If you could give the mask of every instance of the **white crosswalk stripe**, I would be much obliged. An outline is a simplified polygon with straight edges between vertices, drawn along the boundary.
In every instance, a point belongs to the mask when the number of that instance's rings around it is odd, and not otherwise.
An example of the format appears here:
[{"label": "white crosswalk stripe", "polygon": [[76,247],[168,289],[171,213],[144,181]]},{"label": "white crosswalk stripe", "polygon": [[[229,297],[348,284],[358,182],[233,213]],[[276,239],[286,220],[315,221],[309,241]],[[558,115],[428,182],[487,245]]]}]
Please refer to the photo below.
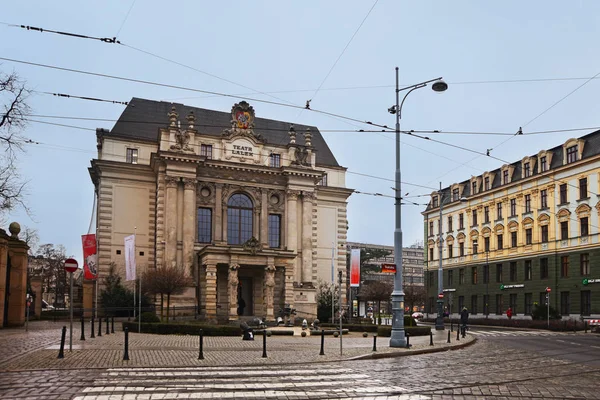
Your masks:
[{"label": "white crosswalk stripe", "polygon": [[419,399],[427,399],[431,397],[406,393],[408,389],[390,384],[358,371],[346,368],[330,368],[314,365],[304,367],[292,366],[286,367],[282,366],[272,367],[263,366],[227,368],[222,367],[158,368],[129,368],[109,369],[101,373],[91,386],[86,387],[81,395],[73,398],[77,400],[89,400],[101,398],[119,399],[208,398],[230,399],[251,398],[263,399],[286,398],[309,399],[354,398]]},{"label": "white crosswalk stripe", "polygon": [[484,331],[482,330],[480,331],[468,331],[468,334],[477,336],[486,337],[492,337],[515,336],[550,336],[561,335],[565,333],[540,330],[509,330],[511,331],[503,330],[488,330]]}]

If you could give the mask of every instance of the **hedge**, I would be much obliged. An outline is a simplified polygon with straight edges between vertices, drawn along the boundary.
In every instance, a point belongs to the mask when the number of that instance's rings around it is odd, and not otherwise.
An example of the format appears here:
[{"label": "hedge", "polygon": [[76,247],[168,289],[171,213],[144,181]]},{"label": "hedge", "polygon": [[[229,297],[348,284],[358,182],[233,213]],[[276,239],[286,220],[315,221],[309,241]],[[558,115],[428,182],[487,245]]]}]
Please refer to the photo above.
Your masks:
[{"label": "hedge", "polygon": [[[171,334],[188,335],[198,335],[201,328],[204,336],[240,336],[242,332],[239,327],[226,325],[220,325],[180,324],[152,323],[141,323],[142,333],[161,334],[167,335]],[[122,322],[123,328],[127,327],[130,332],[138,332],[138,322]]]},{"label": "hedge", "polygon": [[[415,327],[405,326],[405,331],[408,335],[413,336],[426,336],[430,335],[431,328],[427,326],[419,326]],[[383,337],[390,337],[392,328],[391,326],[379,326],[377,331],[377,335]]]},{"label": "hedge", "polygon": [[[324,330],[324,335],[332,335],[336,332],[339,332],[339,327],[336,331],[336,329],[330,329]],[[312,336],[320,336],[322,332],[320,331],[322,330],[310,330],[311,337]],[[347,329],[342,329],[342,334],[348,334],[349,330]]]}]

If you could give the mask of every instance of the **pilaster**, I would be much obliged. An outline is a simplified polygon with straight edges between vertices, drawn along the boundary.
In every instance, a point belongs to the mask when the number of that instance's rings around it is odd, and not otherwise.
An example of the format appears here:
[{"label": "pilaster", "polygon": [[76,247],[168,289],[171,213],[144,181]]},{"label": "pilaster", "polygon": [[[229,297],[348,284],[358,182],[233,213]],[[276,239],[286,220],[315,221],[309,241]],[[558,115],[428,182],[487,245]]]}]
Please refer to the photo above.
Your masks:
[{"label": "pilaster", "polygon": [[312,219],[313,203],[315,196],[314,192],[303,192],[302,201],[302,269],[301,282],[312,282]]},{"label": "pilaster", "polygon": [[197,186],[196,179],[189,179],[187,178],[182,181],[184,182],[183,207],[184,212],[183,215],[183,263],[186,273],[190,273],[192,269],[194,254],[193,248],[196,236],[194,226],[195,228],[196,212],[196,188]]},{"label": "pilaster", "polygon": [[264,287],[263,285],[264,293],[264,299],[265,309],[264,313],[267,321],[274,321],[274,298],[275,276],[276,266],[270,263],[264,270]]},{"label": "pilaster", "polygon": [[179,178],[171,176],[166,176],[165,179],[166,186],[165,225],[166,236],[165,257],[165,266],[170,267],[174,267],[176,264],[177,238],[177,189]]},{"label": "pilaster", "polygon": [[239,281],[238,276],[238,270],[240,266],[237,264],[232,264],[229,266],[228,281],[228,293],[229,315],[229,320],[234,321],[238,320],[237,307],[238,309],[238,296],[237,298]]},{"label": "pilaster", "polygon": [[204,266],[205,272],[205,287],[203,293],[204,301],[203,301],[205,309],[205,315],[207,322],[211,322],[216,321],[217,311],[217,264],[208,264]]}]

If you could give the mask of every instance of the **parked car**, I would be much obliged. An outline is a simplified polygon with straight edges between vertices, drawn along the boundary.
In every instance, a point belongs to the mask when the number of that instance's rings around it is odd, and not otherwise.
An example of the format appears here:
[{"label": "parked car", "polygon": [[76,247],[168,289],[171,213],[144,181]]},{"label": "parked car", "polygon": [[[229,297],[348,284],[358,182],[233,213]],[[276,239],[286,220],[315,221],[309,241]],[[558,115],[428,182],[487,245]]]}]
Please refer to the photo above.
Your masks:
[{"label": "parked car", "polygon": [[412,314],[412,318],[413,318],[417,320],[424,318],[424,314],[420,312],[415,312]]},{"label": "parked car", "polygon": [[55,307],[51,305],[46,301],[42,299],[42,310],[54,310],[55,308]]}]

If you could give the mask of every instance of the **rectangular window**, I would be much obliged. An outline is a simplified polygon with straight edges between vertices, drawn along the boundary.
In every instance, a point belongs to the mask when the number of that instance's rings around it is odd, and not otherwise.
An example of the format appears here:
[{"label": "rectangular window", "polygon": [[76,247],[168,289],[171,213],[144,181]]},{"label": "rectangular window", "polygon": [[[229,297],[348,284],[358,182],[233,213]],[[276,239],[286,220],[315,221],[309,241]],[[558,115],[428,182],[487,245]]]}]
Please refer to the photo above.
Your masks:
[{"label": "rectangular window", "polygon": [[453,231],[453,221],[452,216],[448,216],[448,231],[451,232]]},{"label": "rectangular window", "polygon": [[524,275],[524,279],[527,281],[532,280],[532,261],[530,260],[526,260],[525,262]]},{"label": "rectangular window", "polygon": [[540,158],[540,172],[545,172],[547,169],[547,158],[544,156]]},{"label": "rectangular window", "polygon": [[448,257],[451,258],[453,257],[453,246],[454,245],[450,244],[448,246]]},{"label": "rectangular window", "polygon": [[453,286],[453,270],[448,270],[448,277],[447,275],[448,281],[448,286],[451,287]]},{"label": "rectangular window", "polygon": [[483,295],[483,311],[485,315],[488,315],[489,313],[489,295]]},{"label": "rectangular window", "polygon": [[541,258],[540,261],[540,279],[548,279],[549,275],[548,258]]},{"label": "rectangular window", "polygon": [[477,182],[475,181],[473,182],[472,183],[472,195],[476,194],[477,192]]},{"label": "rectangular window", "polygon": [[498,315],[502,315],[504,309],[503,302],[503,298],[502,294],[497,294],[496,297],[496,314]]},{"label": "rectangular window", "polygon": [[439,207],[438,206],[438,196],[434,196],[432,201],[433,201],[432,207],[435,208]]},{"label": "rectangular window", "polygon": [[511,282],[513,282],[517,280],[517,263],[515,262],[510,262],[509,271],[509,278]]},{"label": "rectangular window", "polygon": [[459,199],[459,190],[460,189],[456,188],[452,190],[452,201],[458,201]]},{"label": "rectangular window", "polygon": [[474,226],[478,225],[477,216],[477,210],[473,210],[472,213],[472,226]]},{"label": "rectangular window", "polygon": [[499,250],[503,249],[503,234],[498,234],[497,237],[497,249]]},{"label": "rectangular window", "polygon": [[590,316],[591,314],[591,291],[587,290],[589,291],[581,291],[581,307],[580,305],[581,314],[585,316]]},{"label": "rectangular window", "polygon": [[517,246],[517,232],[511,232],[511,247],[516,248]]},{"label": "rectangular window", "polygon": [[541,242],[543,243],[547,243],[548,241],[548,225],[543,225],[545,226],[541,226]]},{"label": "rectangular window", "polygon": [[561,277],[564,278],[568,278],[569,276],[569,256],[562,256],[561,259]]},{"label": "rectangular window", "polygon": [[472,283],[473,285],[477,284],[478,278],[477,267],[472,267]]},{"label": "rectangular window", "polygon": [[464,217],[463,213],[460,213],[459,216],[459,229],[464,229]]},{"label": "rectangular window", "polygon": [[136,164],[138,163],[138,149],[131,148],[127,148],[126,151],[126,161],[127,163]]},{"label": "rectangular window", "polygon": [[434,250],[435,249],[431,248],[429,250],[429,259],[430,261],[434,260]]},{"label": "rectangular window", "polygon": [[472,295],[471,298],[471,314],[476,315],[478,312],[477,308],[478,302],[477,303],[478,296],[476,295]]},{"label": "rectangular window", "polygon": [[433,236],[434,234],[433,225],[433,221],[430,221],[429,224],[429,236]]},{"label": "rectangular window", "polygon": [[459,245],[459,256],[462,257],[465,255],[464,252],[464,242],[460,242]]},{"label": "rectangular window", "polygon": [[497,203],[497,219],[500,220],[503,218],[502,213],[502,203],[500,202],[501,203]]},{"label": "rectangular window", "polygon": [[590,275],[589,254],[587,253],[584,253],[580,254],[580,271],[582,276],[588,276]]},{"label": "rectangular window", "polygon": [[568,202],[567,191],[567,184],[562,184],[559,186],[560,200],[560,204],[565,204]]},{"label": "rectangular window", "polygon": [[319,182],[318,185],[324,186],[328,186],[328,176],[325,172],[322,178]]},{"label": "rectangular window", "polygon": [[566,292],[561,292],[560,295],[560,311],[562,316],[568,316],[570,313],[570,294],[567,290]]},{"label": "rectangular window", "polygon": [[212,243],[212,209],[208,208],[198,208],[197,214],[198,234],[198,243]]},{"label": "rectangular window", "polygon": [[513,315],[516,315],[517,313],[517,293],[511,293],[509,296],[509,306],[512,310]]},{"label": "rectangular window", "polygon": [[461,284],[461,285],[465,283],[465,272],[464,268],[460,268],[459,271],[459,284]]},{"label": "rectangular window", "polygon": [[490,250],[490,239],[489,237],[485,237],[484,240],[484,247],[486,252],[489,252]]},{"label": "rectangular window", "polygon": [[501,283],[502,283],[503,279],[503,273],[502,269],[503,265],[501,264],[497,264],[496,267],[496,282]]},{"label": "rectangular window", "polygon": [[526,238],[525,244],[527,245],[531,245],[532,243],[532,229],[530,228],[525,230]]},{"label": "rectangular window", "polygon": [[277,214],[269,214],[268,219],[268,232],[269,248],[279,248],[281,239],[281,215]]},{"label": "rectangular window", "polygon": [[579,200],[588,198],[587,182],[587,178],[581,178],[583,179],[579,179]]},{"label": "rectangular window", "polygon": [[213,153],[213,146],[211,145],[201,144],[200,151],[200,155],[205,157],[208,159],[212,159]]},{"label": "rectangular window", "polygon": [[483,283],[489,283],[489,264],[488,266],[487,264],[483,266]]},{"label": "rectangular window", "polygon": [[510,216],[512,217],[516,216],[516,199],[510,199]]},{"label": "rectangular window", "polygon": [[575,146],[568,147],[567,150],[567,164],[570,163],[577,161],[577,153],[578,149],[576,144]]},{"label": "rectangular window", "polygon": [[561,223],[560,221],[561,239],[562,240],[566,240],[569,238],[568,229],[568,221],[562,221]]},{"label": "rectangular window", "polygon": [[504,170],[503,173],[503,184],[505,185],[509,183],[509,172],[508,170]]},{"label": "rectangular window", "polygon": [[531,212],[531,196],[532,195],[529,194],[525,195],[525,211],[523,212],[527,213]]},{"label": "rectangular window", "polygon": [[531,171],[530,164],[531,163],[528,162],[524,163],[524,177],[528,177],[531,176]]},{"label": "rectangular window", "polygon": [[473,240],[472,243],[472,249],[473,253],[471,254],[477,254],[478,252],[478,244],[477,240]]},{"label": "rectangular window", "polygon": [[490,222],[489,215],[489,206],[485,206],[484,209],[484,223],[488,223]]},{"label": "rectangular window", "polygon": [[540,191],[540,207],[541,209],[545,209],[548,207],[547,204],[547,189],[546,191],[545,189]]},{"label": "rectangular window", "polygon": [[589,228],[588,221],[588,217],[583,217],[581,218],[580,219],[580,234],[583,238],[584,237],[589,235]]},{"label": "rectangular window", "polygon": [[280,163],[280,154],[270,154],[270,167],[278,168],[281,166]]},{"label": "rectangular window", "polygon": [[459,296],[458,303],[458,310],[462,310],[462,309],[464,306],[464,296]]},{"label": "rectangular window", "polygon": [[525,315],[531,315],[532,313],[532,305],[533,307],[532,300],[532,293],[525,293],[524,304]]},{"label": "rectangular window", "polygon": [[489,177],[485,177],[484,180],[484,190],[490,190],[490,181]]}]

